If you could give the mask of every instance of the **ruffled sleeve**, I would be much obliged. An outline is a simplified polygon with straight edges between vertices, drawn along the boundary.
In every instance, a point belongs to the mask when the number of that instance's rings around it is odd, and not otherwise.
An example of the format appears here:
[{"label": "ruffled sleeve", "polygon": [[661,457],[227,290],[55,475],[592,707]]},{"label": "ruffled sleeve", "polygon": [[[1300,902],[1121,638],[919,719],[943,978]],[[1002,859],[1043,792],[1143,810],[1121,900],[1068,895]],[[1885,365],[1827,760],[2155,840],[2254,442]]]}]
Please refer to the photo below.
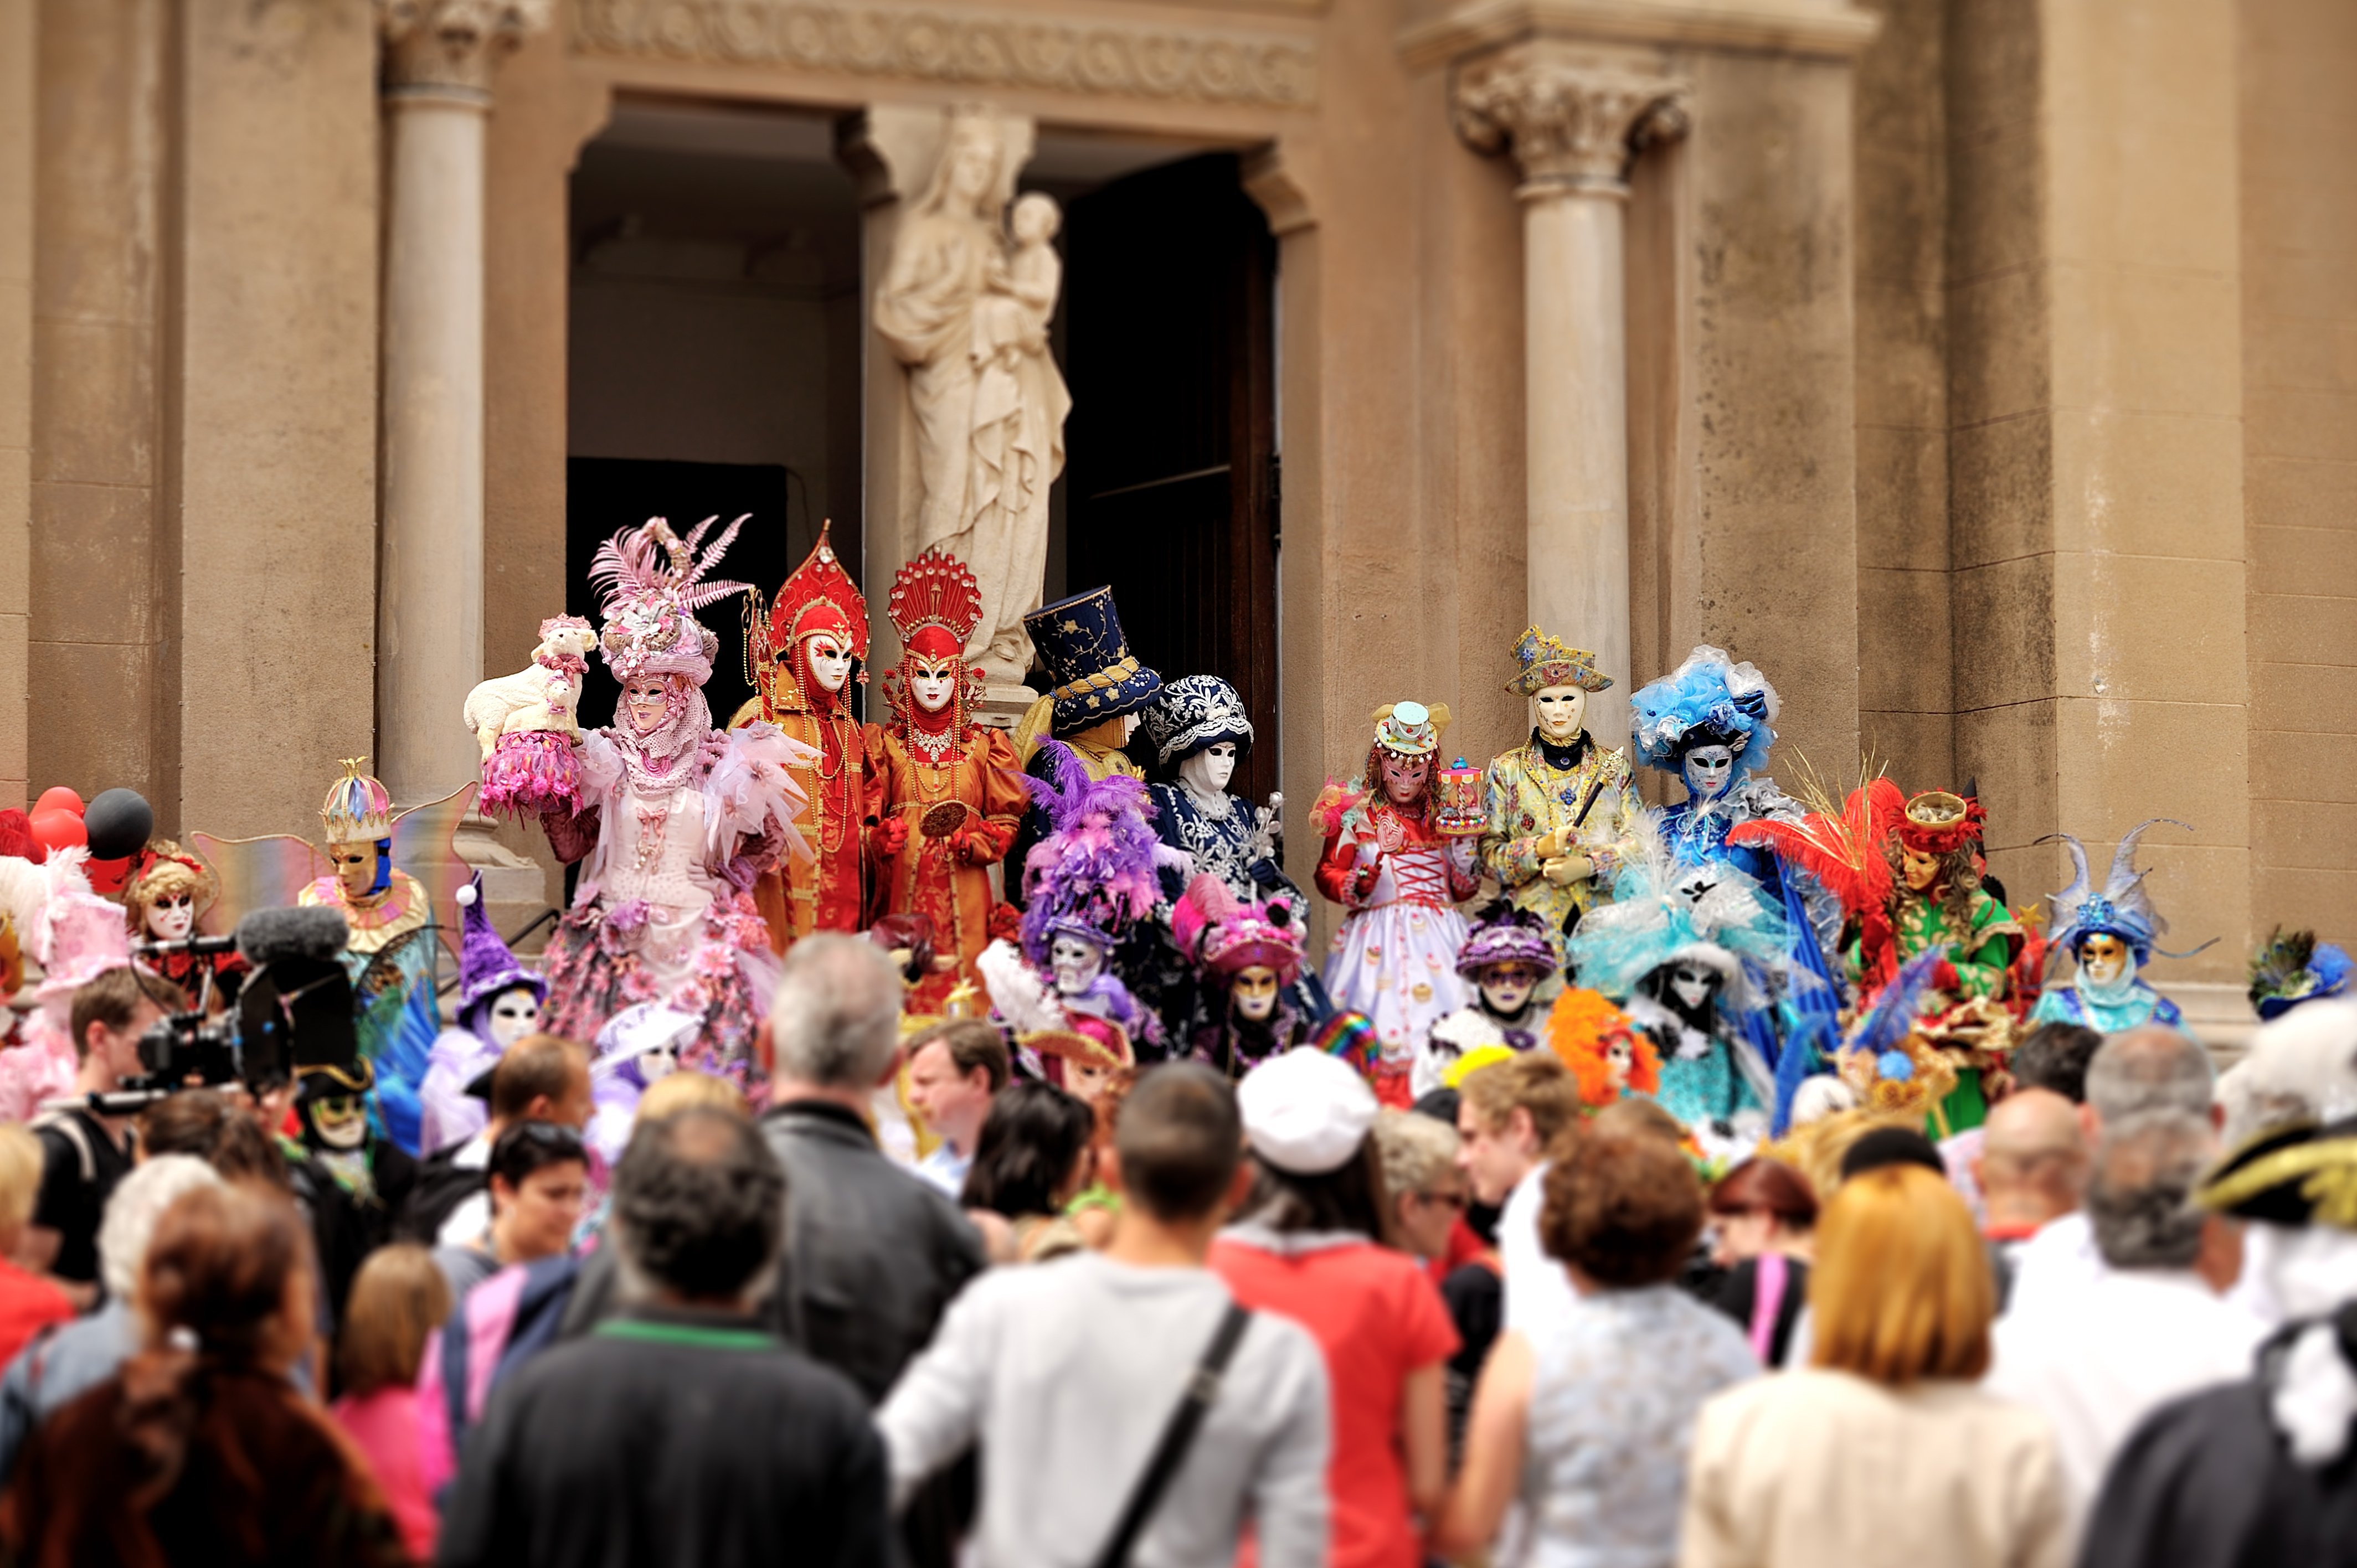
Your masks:
[{"label": "ruffled sleeve", "polygon": [[[721,744],[705,782],[707,849],[714,865],[724,865],[737,856],[742,841],[774,842],[799,862],[811,863],[815,856],[792,824],[808,798],[789,769],[816,768],[821,754],[765,721],[714,736]],[[776,852],[766,850],[755,858],[777,859]]]}]

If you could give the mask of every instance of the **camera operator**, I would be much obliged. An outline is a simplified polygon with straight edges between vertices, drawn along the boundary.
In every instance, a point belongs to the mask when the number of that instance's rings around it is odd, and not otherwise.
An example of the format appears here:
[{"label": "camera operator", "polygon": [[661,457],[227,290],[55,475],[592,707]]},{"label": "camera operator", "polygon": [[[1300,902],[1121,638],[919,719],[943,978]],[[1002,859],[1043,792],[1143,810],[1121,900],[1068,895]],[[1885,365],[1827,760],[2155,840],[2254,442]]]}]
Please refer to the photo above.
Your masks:
[{"label": "camera operator", "polygon": [[[107,1198],[135,1162],[136,1142],[130,1114],[101,1114],[81,1105],[45,1112],[29,1123],[44,1147],[42,1184],[27,1239],[28,1258],[58,1278],[80,1311],[94,1305],[99,1296],[96,1238]],[[73,1090],[76,1097],[112,1094],[124,1080],[142,1075],[139,1041],[148,1026],[188,1005],[184,993],[168,981],[129,966],[105,971],[75,992],[70,1025],[80,1060]]]}]

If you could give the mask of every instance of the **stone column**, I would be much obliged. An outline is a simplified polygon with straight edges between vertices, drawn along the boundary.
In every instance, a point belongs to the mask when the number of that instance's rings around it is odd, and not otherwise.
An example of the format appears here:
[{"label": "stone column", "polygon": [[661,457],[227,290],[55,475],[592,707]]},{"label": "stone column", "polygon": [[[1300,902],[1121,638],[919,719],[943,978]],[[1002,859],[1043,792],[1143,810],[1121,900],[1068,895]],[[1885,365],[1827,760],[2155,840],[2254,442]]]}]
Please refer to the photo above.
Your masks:
[{"label": "stone column", "polygon": [[467,692],[483,677],[484,346],[486,124],[494,62],[550,17],[554,0],[381,0],[387,48],[384,91],[388,144],[382,338],[382,519],[377,664],[379,776],[402,804],[441,797],[476,775],[479,754],[459,716]]},{"label": "stone column", "polygon": [[[1596,653],[1624,693],[1631,673],[1627,403],[1623,270],[1623,217],[1627,167],[1637,144],[1683,130],[1684,81],[1594,51],[1539,38],[1469,62],[1458,75],[1454,107],[1459,132],[1477,150],[1511,150],[1523,172],[1525,337],[1527,597],[1530,621]],[[1609,700],[1591,705],[1588,727],[1602,742],[1618,746],[1630,737],[1627,703]]]}]

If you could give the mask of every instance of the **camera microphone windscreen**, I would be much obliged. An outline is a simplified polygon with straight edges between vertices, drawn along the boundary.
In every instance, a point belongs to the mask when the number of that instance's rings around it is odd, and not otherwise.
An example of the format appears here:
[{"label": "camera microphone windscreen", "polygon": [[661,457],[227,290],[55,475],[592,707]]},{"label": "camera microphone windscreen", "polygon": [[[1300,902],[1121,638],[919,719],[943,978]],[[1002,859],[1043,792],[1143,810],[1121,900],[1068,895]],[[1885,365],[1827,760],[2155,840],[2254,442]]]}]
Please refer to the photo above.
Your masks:
[{"label": "camera microphone windscreen", "polygon": [[236,934],[237,950],[255,969],[265,968],[275,962],[300,960],[321,964],[337,961],[350,941],[350,929],[341,912],[322,905],[260,909],[248,914],[237,924]]}]

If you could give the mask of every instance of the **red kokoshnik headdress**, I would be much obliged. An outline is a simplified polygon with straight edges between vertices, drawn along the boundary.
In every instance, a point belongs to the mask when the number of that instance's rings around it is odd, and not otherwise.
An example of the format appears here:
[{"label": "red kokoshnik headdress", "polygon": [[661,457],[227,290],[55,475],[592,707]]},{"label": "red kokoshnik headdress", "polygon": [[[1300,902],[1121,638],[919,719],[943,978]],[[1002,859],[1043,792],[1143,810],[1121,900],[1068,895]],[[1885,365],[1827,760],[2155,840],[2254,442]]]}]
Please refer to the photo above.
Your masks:
[{"label": "red kokoshnik headdress", "polygon": [[[907,684],[913,664],[920,660],[929,663],[962,658],[966,640],[981,619],[983,607],[977,580],[965,564],[935,545],[909,561],[896,574],[886,609],[902,640],[903,653],[899,669],[887,673],[884,683],[889,704],[909,725],[936,728],[908,694]],[[964,732],[970,685],[978,683],[978,671],[963,670],[946,715],[958,734]]]},{"label": "red kokoshnik headdress", "polygon": [[[829,635],[862,664],[867,660],[869,642],[866,605],[861,591],[845,572],[831,545],[831,522],[825,521],[812,552],[780,585],[764,629],[757,620],[748,631],[748,649],[757,666],[763,660],[789,660],[789,674],[801,698],[816,703],[823,694],[813,680],[804,644],[815,636]],[[767,696],[767,685],[757,677],[752,683]]]}]

